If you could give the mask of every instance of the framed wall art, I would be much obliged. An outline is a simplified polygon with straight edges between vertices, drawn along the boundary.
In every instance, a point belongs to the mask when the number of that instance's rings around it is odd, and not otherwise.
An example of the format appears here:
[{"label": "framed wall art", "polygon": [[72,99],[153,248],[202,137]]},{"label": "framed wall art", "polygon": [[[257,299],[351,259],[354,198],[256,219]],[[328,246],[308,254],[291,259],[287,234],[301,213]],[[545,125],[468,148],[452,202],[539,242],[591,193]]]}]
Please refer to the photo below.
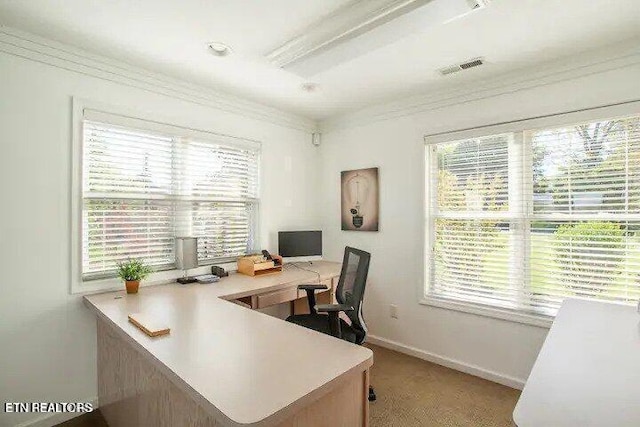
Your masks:
[{"label": "framed wall art", "polygon": [[371,168],[346,171],[341,172],[341,216],[342,230],[361,231],[378,231],[379,227],[379,169],[375,167]]}]

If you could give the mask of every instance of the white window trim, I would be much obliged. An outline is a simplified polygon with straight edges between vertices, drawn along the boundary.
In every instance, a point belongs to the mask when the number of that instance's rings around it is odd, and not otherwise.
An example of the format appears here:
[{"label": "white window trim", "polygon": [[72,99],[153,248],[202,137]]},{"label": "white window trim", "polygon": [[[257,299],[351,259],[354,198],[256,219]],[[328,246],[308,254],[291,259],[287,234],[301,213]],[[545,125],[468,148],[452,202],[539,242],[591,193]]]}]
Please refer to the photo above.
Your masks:
[{"label": "white window trim", "polygon": [[428,295],[426,295],[418,301],[422,305],[435,307],[487,317],[540,327],[546,328],[550,328],[554,318],[549,316],[531,314],[488,306],[470,302],[460,301]]},{"label": "white window trim", "polygon": [[[637,114],[640,112],[640,101],[630,101],[614,105],[604,106],[513,121],[460,130],[445,132],[424,136],[425,153],[422,176],[426,177],[428,158],[436,156],[428,156],[428,150],[429,146],[445,142],[483,137],[490,135],[509,133],[522,133],[544,128],[566,126],[567,124],[601,120]],[[423,179],[423,194],[424,198],[423,209],[424,220],[423,225],[423,276],[420,285],[418,301],[421,305],[446,309],[540,327],[548,328],[552,324],[554,317],[514,310],[509,310],[468,301],[461,301],[432,295],[426,287],[431,283],[429,279],[431,272],[430,264],[427,260],[433,237],[433,221],[430,209],[430,202],[435,185],[426,186],[426,179]]]},{"label": "white window trim", "polygon": [[[223,138],[229,141],[230,145],[241,146],[249,144],[261,151],[261,142],[193,128],[185,125],[159,121],[157,117],[151,118],[148,113],[125,107],[112,105],[76,97],[72,97],[72,124],[70,193],[71,197],[70,260],[71,273],[69,290],[71,294],[92,293],[123,289],[123,282],[117,278],[109,278],[93,280],[82,280],[82,227],[83,185],[82,178],[83,162],[83,122],[85,115],[85,110],[91,110],[93,114],[102,114],[106,116],[118,116],[122,118],[122,122],[117,124],[121,125],[129,123],[134,127],[136,123],[153,124],[157,130],[163,131],[179,129],[181,134],[207,139],[214,135],[217,139]],[[176,269],[153,272],[140,286],[149,286],[173,282],[177,278],[183,276],[183,271]],[[262,168],[259,168],[258,199],[256,205],[256,213],[258,217],[255,224],[254,245],[260,248],[260,203],[262,196]],[[203,274],[210,274],[211,263],[189,270],[190,274],[198,275]],[[238,268],[235,262],[215,263],[229,271],[234,271]]]}]

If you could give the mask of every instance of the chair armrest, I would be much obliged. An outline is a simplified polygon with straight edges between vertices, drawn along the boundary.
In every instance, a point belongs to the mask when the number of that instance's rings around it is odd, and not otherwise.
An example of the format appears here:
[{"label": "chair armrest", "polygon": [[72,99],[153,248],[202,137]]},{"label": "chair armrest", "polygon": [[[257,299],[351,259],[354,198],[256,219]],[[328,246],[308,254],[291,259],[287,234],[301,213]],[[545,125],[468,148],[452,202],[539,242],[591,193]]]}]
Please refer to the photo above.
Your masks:
[{"label": "chair armrest", "polygon": [[297,286],[297,289],[306,291],[309,308],[311,314],[317,314],[315,307],[316,303],[315,296],[315,290],[326,290],[329,288],[325,285],[319,284],[303,284]]},{"label": "chair armrest", "polygon": [[335,312],[340,312],[353,311],[354,309],[353,307],[348,305],[342,304],[320,304],[315,306],[316,310],[319,312],[324,312],[328,313]]},{"label": "chair armrest", "polygon": [[325,290],[329,288],[325,285],[319,284],[301,284],[303,285],[298,285],[297,289],[300,290]]}]

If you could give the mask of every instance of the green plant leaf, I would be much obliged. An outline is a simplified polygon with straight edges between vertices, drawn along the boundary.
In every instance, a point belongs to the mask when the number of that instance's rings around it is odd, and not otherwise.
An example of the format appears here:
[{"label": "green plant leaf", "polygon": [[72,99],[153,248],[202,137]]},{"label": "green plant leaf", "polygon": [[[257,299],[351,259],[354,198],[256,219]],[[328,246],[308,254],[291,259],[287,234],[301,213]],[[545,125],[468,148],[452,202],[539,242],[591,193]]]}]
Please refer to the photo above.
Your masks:
[{"label": "green plant leaf", "polygon": [[117,265],[117,271],[118,275],[122,280],[127,281],[138,281],[143,280],[153,271],[150,266],[145,265],[143,261],[139,259],[133,259],[129,258],[126,262],[119,262]]}]

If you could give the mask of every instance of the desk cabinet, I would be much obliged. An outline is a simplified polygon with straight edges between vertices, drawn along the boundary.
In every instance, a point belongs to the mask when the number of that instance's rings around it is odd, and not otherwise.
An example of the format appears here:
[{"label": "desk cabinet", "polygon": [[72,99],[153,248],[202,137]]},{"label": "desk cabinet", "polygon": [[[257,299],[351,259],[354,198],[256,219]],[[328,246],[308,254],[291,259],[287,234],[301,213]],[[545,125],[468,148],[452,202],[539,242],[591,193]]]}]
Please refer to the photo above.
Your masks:
[{"label": "desk cabinet", "polygon": [[[260,294],[242,298],[236,300],[241,305],[255,309],[259,309],[288,302],[292,303],[292,313],[299,314],[304,314],[309,313],[309,309],[306,291],[302,290],[298,290],[297,285],[290,288]],[[335,296],[335,286],[337,283],[337,278],[335,279],[327,279],[320,282],[322,284],[327,286],[328,290],[320,292],[316,292],[316,300],[318,304],[327,304],[336,303]]]},{"label": "desk cabinet", "polygon": [[298,298],[298,290],[295,288],[290,288],[288,289],[266,293],[267,294],[257,295],[256,299],[257,303],[255,308],[263,308],[282,303],[289,302]]}]

